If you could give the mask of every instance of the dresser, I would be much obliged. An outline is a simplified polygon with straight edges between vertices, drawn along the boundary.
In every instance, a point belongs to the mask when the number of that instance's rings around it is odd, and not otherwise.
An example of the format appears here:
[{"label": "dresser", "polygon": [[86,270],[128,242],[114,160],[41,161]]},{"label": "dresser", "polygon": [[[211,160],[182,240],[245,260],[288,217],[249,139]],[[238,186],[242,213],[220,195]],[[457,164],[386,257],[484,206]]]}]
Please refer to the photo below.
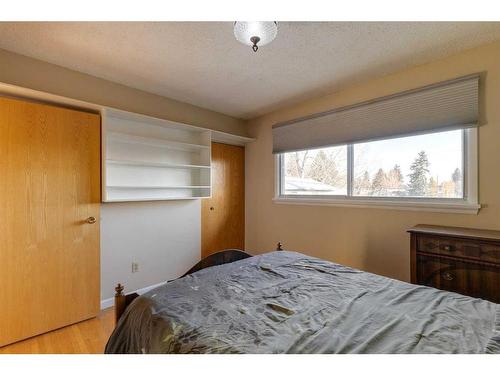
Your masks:
[{"label": "dresser", "polygon": [[410,237],[410,251],[411,283],[428,286],[488,300],[493,302],[500,303],[500,231],[426,225],[418,225],[408,230]]}]

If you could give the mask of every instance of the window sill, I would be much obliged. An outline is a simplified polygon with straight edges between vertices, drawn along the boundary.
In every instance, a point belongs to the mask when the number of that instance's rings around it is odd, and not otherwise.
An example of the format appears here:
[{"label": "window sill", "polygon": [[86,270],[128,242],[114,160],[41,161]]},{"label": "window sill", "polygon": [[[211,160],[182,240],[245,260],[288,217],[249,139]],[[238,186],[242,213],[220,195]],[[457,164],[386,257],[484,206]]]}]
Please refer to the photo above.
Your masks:
[{"label": "window sill", "polygon": [[463,214],[472,214],[477,215],[482,205],[466,202],[444,202],[442,201],[434,202],[427,200],[423,201],[407,200],[397,201],[388,199],[340,198],[319,198],[297,197],[274,197],[273,202],[280,204],[307,205],[336,206],[341,207],[370,208],[398,210],[419,211]]}]

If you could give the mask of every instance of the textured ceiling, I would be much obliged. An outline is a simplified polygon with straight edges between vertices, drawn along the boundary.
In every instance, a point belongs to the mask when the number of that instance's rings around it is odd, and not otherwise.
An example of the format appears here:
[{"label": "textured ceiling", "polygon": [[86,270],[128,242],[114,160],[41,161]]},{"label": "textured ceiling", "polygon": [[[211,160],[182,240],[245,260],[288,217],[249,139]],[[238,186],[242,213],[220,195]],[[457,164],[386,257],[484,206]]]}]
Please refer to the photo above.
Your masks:
[{"label": "textured ceiling", "polygon": [[358,81],[387,74],[407,67],[424,63],[473,47],[500,39],[500,23],[421,23],[399,22],[395,23],[375,22],[280,22],[277,39],[255,53],[234,39],[232,22],[164,22],[132,23],[128,22],[26,23],[0,22],[0,48],[12,51],[106,79],[241,118],[251,118],[307,98],[327,94]]}]

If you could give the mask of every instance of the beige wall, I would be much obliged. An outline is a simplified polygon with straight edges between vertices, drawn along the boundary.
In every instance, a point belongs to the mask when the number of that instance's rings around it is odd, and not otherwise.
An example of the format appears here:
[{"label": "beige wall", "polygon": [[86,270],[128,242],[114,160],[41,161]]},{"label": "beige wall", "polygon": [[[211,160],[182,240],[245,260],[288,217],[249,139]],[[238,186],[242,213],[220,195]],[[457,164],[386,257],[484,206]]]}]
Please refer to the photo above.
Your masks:
[{"label": "beige wall", "polygon": [[[106,203],[101,206],[101,298],[103,307],[109,307],[113,302],[114,286],[119,282],[125,285],[128,292],[150,286],[180,276],[200,259],[201,252],[200,245],[200,200],[187,201],[148,202]],[[162,118],[245,136],[246,132],[245,122],[222,114],[135,89],[0,49],[0,82],[40,91],[82,101]],[[139,272],[131,273],[131,262],[139,262]]]},{"label": "beige wall", "polygon": [[87,102],[170,120],[240,135],[246,136],[245,121],[212,111],[157,95],[149,93],[52,64],[0,49],[0,82],[14,85]]},{"label": "beige wall", "polygon": [[[418,223],[496,229],[500,228],[500,42],[471,50],[454,56],[350,87],[330,95],[300,103],[253,120],[248,123],[249,135],[258,139],[246,147],[246,246],[249,252],[259,253],[272,250],[278,241],[283,242],[286,249],[295,250],[372,272],[404,280],[409,280],[409,238],[405,230]],[[484,206],[477,215],[402,211],[368,208],[347,208],[323,206],[289,205],[272,203],[275,177],[271,127],[274,123],[378,97],[476,72],[485,72],[481,94],[481,121],[484,125],[479,129],[479,200]]]}]

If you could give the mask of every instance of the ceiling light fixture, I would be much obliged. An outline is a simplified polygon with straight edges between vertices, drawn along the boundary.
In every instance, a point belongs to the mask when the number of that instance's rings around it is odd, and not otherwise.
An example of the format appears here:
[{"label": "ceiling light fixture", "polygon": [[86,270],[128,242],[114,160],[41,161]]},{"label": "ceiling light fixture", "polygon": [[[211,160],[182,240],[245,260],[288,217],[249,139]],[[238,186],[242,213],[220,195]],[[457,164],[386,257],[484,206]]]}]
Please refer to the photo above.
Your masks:
[{"label": "ceiling light fixture", "polygon": [[246,45],[251,46],[254,52],[257,52],[260,46],[263,46],[273,41],[277,35],[278,29],[277,22],[271,21],[266,21],[262,22],[234,22],[234,35],[238,41]]}]

